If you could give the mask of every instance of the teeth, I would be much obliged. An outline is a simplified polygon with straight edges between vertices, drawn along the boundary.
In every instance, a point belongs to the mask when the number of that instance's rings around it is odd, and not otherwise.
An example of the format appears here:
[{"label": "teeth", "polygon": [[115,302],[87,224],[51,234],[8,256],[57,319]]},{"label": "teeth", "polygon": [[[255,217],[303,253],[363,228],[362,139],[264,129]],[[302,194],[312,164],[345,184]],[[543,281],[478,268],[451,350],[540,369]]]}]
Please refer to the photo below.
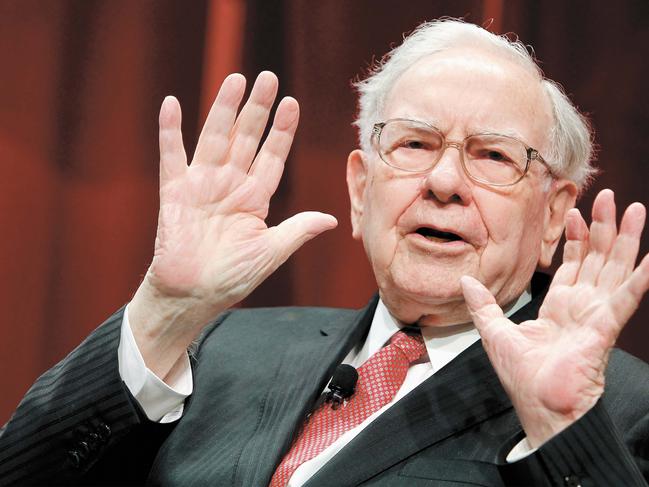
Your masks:
[{"label": "teeth", "polygon": [[451,239],[447,239],[434,236],[426,236],[424,237],[430,241],[439,242],[445,243],[446,242],[452,241]]}]

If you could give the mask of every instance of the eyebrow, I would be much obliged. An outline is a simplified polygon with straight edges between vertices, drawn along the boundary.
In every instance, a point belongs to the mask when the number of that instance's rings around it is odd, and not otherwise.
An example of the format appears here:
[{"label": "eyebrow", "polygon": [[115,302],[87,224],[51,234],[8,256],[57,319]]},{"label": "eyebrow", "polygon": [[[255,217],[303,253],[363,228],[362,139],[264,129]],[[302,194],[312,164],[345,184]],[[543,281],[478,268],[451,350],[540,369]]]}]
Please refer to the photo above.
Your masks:
[{"label": "eyebrow", "polygon": [[[496,129],[488,127],[482,127],[478,128],[474,127],[470,127],[471,130],[467,130],[467,136],[483,134],[489,134],[506,136],[514,138],[524,142],[527,139],[520,133],[511,129]],[[443,130],[438,120],[433,118],[424,118],[411,114],[411,112],[405,112],[405,113],[395,118],[409,119],[415,121],[423,122],[439,130],[446,135],[447,130]]]},{"label": "eyebrow", "polygon": [[501,135],[510,137],[515,138],[522,141],[525,140],[525,137],[517,131],[510,129],[501,130],[497,129],[492,129],[488,127],[484,127],[476,131],[470,131],[470,135],[479,134],[490,134]]}]

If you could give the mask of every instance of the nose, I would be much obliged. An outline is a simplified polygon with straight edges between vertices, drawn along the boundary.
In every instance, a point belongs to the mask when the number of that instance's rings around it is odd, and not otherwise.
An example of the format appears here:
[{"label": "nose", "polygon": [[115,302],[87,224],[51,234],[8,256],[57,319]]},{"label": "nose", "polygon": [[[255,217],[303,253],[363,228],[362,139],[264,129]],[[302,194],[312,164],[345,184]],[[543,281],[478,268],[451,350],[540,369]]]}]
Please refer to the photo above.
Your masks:
[{"label": "nose", "polygon": [[462,144],[458,142],[447,141],[446,146],[439,161],[436,164],[425,176],[422,181],[422,193],[427,197],[431,197],[443,203],[452,203],[469,204],[472,194],[471,183],[462,166]]}]

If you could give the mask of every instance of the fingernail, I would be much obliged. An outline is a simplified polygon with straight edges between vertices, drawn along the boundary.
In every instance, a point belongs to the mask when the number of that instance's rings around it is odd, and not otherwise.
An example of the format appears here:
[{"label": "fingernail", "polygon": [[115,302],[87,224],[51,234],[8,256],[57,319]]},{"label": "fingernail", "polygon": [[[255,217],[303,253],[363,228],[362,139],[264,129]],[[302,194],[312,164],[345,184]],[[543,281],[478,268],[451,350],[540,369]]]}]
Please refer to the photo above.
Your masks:
[{"label": "fingernail", "polygon": [[238,73],[233,73],[229,75],[228,75],[224,81],[224,85],[226,83],[230,84],[233,88],[237,88],[241,86],[243,83],[244,85],[246,80],[245,78],[242,74]]}]

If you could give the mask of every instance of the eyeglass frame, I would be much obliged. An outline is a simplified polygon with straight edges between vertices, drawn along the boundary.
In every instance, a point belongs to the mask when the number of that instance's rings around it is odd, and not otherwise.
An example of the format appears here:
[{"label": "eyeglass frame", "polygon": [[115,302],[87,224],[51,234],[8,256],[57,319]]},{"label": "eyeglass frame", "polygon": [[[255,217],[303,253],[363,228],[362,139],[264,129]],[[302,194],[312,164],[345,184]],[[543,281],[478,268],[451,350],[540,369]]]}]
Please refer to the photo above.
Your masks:
[{"label": "eyeglass frame", "polygon": [[[460,159],[463,171],[470,179],[481,184],[497,187],[506,187],[515,185],[523,179],[527,174],[533,160],[539,161],[548,171],[553,178],[557,177],[550,165],[545,160],[537,150],[531,147],[521,140],[515,137],[496,133],[479,133],[467,135],[462,141],[447,140],[446,135],[438,128],[426,122],[405,118],[394,118],[381,122],[375,123],[372,128],[372,137],[376,137],[377,143],[377,152],[381,160],[390,167],[399,170],[411,173],[424,173],[429,171],[434,168],[441,158],[448,147],[455,147],[460,154]],[[471,174],[466,167],[464,151],[466,140],[472,137],[486,135],[509,138],[521,143],[526,149],[527,158],[525,167],[520,177],[515,181],[511,183],[493,183],[476,177]],[[384,159],[380,149],[380,138],[384,127],[389,123],[398,121],[407,122],[411,122],[423,125],[433,130],[441,136],[443,150],[441,150],[439,158],[428,168],[421,170],[410,170],[395,166]]]}]

